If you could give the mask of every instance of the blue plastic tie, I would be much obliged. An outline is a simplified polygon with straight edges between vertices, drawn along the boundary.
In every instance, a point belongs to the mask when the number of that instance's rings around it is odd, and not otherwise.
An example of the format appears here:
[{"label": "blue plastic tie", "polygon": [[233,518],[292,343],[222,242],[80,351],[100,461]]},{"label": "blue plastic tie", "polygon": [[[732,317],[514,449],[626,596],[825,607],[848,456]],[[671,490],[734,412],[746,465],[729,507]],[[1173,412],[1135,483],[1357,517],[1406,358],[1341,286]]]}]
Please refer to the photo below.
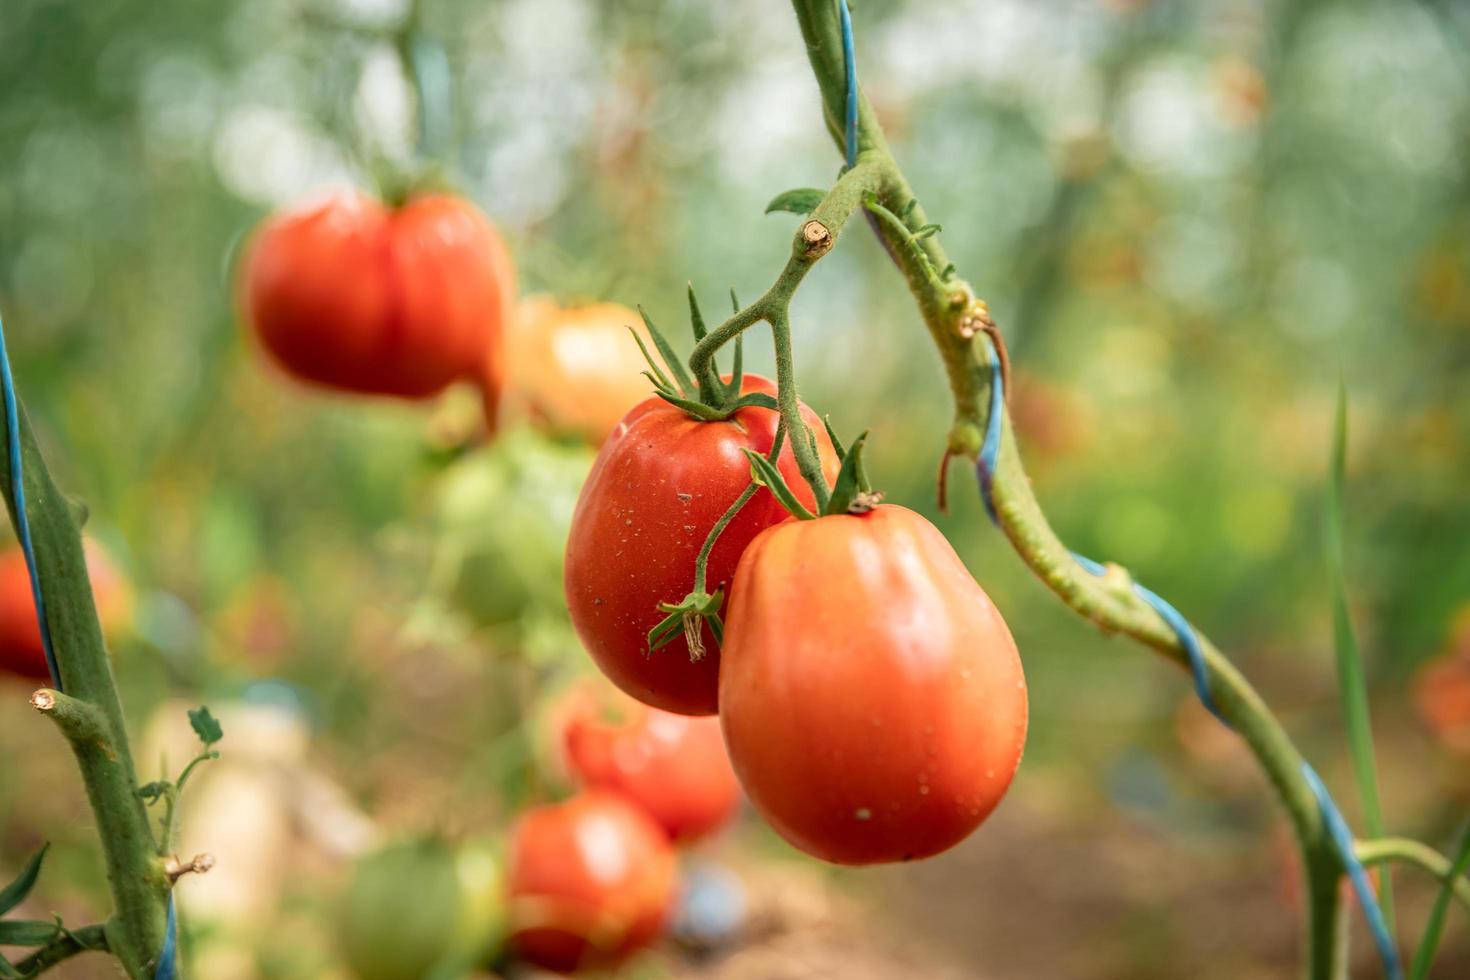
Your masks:
[{"label": "blue plastic tie", "polygon": [[1384,965],[1386,975],[1392,980],[1402,980],[1403,972],[1396,947],[1388,929],[1366,871],[1355,852],[1353,834],[1322,781],[1311,765],[1303,761],[1302,772],[1317,801],[1336,852],[1349,877],[1360,906],[1363,910]]},{"label": "blue plastic tie", "polygon": [[44,652],[53,687],[59,691],[63,690],[60,671],[53,649],[33,547],[25,499],[19,416],[17,402],[6,344],[2,320],[0,320],[0,381],[5,405],[8,452],[11,477],[11,488],[15,506],[17,535],[26,561]]},{"label": "blue plastic tie", "polygon": [[845,124],[845,152],[847,168],[856,166],[858,152],[858,88],[854,40],[850,13],[847,0],[838,0],[839,7],[846,78]]},{"label": "blue plastic tie", "polygon": [[165,942],[154,975],[154,980],[177,980],[177,922],[174,896],[171,891],[167,911]]},{"label": "blue plastic tie", "polygon": [[[1310,764],[1303,762],[1303,773],[1316,798],[1340,862],[1350,879],[1378,949],[1388,980],[1402,980],[1403,974],[1397,951],[1366,873],[1354,850],[1351,830],[1326,788]],[[999,355],[990,339],[986,336],[991,379],[988,417],[982,447],[975,464],[982,500],[993,523],[1000,524],[993,501],[993,482],[1000,449],[1004,406],[1004,382]],[[1235,729],[1217,707],[1211,695],[1208,672],[1198,635],[1181,613],[1159,595],[1134,581],[1132,591],[1159,614],[1175,633],[1188,660],[1196,693],[1203,705],[1228,728]],[[1100,576],[1106,573],[1104,565],[1072,551],[1073,559],[1089,573]]]}]

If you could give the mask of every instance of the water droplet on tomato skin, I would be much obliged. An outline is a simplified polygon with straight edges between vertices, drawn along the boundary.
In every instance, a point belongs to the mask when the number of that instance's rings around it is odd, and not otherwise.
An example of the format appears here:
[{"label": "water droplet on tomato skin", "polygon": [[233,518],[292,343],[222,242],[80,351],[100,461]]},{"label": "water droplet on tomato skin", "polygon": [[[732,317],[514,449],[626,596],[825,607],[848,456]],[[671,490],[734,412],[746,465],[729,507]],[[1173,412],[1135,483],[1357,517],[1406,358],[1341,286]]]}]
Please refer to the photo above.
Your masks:
[{"label": "water droplet on tomato skin", "polygon": [[919,791],[920,795],[928,795],[930,791],[930,787],[926,784],[920,786]]},{"label": "water droplet on tomato skin", "polygon": [[872,815],[871,810],[865,807],[859,807],[854,812],[855,819],[862,821],[866,821],[870,820]]}]

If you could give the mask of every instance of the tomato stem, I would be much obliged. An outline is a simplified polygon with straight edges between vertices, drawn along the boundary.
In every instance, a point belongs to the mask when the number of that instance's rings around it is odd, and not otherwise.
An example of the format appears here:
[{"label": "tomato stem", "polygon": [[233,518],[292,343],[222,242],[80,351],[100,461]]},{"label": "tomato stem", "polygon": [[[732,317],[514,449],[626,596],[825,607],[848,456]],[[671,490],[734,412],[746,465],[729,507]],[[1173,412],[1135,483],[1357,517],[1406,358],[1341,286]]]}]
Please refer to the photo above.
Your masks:
[{"label": "tomato stem", "polygon": [[[73,506],[55,485],[37,446],[22,404],[17,404],[25,504],[34,541],[37,571],[66,694],[45,689],[33,695],[32,706],[52,719],[70,744],[83,779],[101,845],[114,907],[106,928],[107,944],[130,978],[151,977],[151,968],[163,945],[170,884],[155,853],[155,843],[138,785],[121,707],[95,607]],[[13,526],[18,521],[9,454],[0,453],[0,482]]]}]

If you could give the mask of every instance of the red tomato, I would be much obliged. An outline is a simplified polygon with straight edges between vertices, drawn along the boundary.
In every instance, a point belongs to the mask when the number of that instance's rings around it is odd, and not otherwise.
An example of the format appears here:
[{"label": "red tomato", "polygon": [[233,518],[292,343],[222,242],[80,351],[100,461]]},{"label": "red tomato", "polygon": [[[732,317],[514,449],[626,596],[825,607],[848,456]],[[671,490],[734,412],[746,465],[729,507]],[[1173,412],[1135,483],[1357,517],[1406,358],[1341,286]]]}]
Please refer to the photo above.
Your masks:
[{"label": "red tomato", "polygon": [[[0,555],[0,672],[8,672],[27,679],[46,682],[50,680],[28,571],[23,552],[18,545],[12,545]],[[124,624],[128,616],[130,603],[127,589],[119,574],[100,548],[90,540],[84,540],[84,552],[98,614],[105,632],[111,633]]]},{"label": "red tomato", "polygon": [[561,972],[614,966],[659,939],[672,913],[676,896],[677,870],[673,847],[653,820],[619,795],[590,790],[564,803],[533,808],[523,813],[513,833],[508,875],[513,950],[522,958],[541,967]]},{"label": "red tomato", "polygon": [[1470,752],[1470,652],[1447,654],[1429,662],[1420,669],[1414,681],[1414,697],[1417,710],[1421,718],[1441,741],[1449,747]]},{"label": "red tomato", "polygon": [[[724,422],[701,422],[655,396],[632,408],[606,442],[580,494],[568,542],[563,580],[571,618],[584,645],[606,675],[625,692],[649,705],[682,714],[713,714],[716,710],[720,653],[707,626],[701,628],[706,654],[694,658],[683,636],[650,655],[646,635],[664,616],[657,603],[681,601],[692,589],[695,560],[710,529],[751,481],[750,464],[741,449],[768,453],[774,441],[779,413],[766,408],[746,407]],[[710,593],[727,584],[746,545],[761,531],[790,517],[767,489],[760,489],[721,534],[707,564],[707,586]],[[812,495],[799,473],[788,438],[778,461],[779,469],[804,505],[814,507]],[[839,463],[821,421],[805,406],[801,412],[815,433],[828,480],[834,479]],[[775,393],[775,386],[763,377],[747,376],[742,391]]]},{"label": "red tomato", "polygon": [[473,204],[441,193],[416,196],[395,210],[359,193],[342,193],[318,204],[275,216],[257,233],[242,267],[242,296],[245,312],[261,344],[285,371],[305,381],[354,392],[416,398],[430,397],[459,379],[478,379],[491,393],[499,390],[503,369],[503,330],[514,291],[511,260],[497,232]]},{"label": "red tomato", "polygon": [[1016,647],[1002,618],[940,532],[924,518],[899,506],[881,506],[863,516],[838,515],[785,523],[764,532],[749,545],[736,573],[720,678],[720,715],[733,765],[753,805],[786,840],[808,853],[834,863],[858,865],[928,857],[955,845],[979,825],[1004,796],[1021,758],[1027,724],[1026,686]]},{"label": "red tomato", "polygon": [[538,426],[553,433],[574,435],[594,446],[600,446],[628,410],[648,396],[647,363],[628,329],[632,327],[649,343],[640,315],[627,307],[610,303],[563,307],[546,296],[532,296],[521,304],[508,340],[508,387],[510,394],[530,412]]},{"label": "red tomato", "polygon": [[[640,806],[676,841],[688,843],[723,827],[736,814],[741,792],[728,759],[718,721],[712,717],[693,718],[652,708],[610,690],[602,699],[589,693],[575,699],[568,712],[562,738],[569,768],[583,785],[616,792]],[[616,708],[616,719],[607,708]]]}]

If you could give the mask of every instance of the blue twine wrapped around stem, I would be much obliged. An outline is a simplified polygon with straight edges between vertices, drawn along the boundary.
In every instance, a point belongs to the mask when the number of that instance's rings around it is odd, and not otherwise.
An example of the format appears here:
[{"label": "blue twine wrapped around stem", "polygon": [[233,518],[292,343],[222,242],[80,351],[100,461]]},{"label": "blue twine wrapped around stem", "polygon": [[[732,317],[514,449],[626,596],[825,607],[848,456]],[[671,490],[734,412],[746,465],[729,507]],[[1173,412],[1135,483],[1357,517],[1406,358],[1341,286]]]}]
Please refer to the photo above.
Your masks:
[{"label": "blue twine wrapped around stem", "polygon": [[849,169],[856,165],[858,152],[858,86],[855,56],[855,46],[851,18],[847,0],[838,0],[846,78],[845,123],[844,127],[846,164]]},{"label": "blue twine wrapped around stem", "polygon": [[[1374,939],[1387,976],[1392,980],[1403,980],[1402,965],[1366,871],[1356,855],[1351,830],[1327,789],[1311,765],[1303,761],[1303,776],[1315,797],[1338,859],[1349,877]],[[989,355],[990,381],[989,410],[982,447],[975,464],[982,502],[991,521],[999,526],[999,517],[993,501],[993,485],[1001,446],[1005,403],[1004,382],[1000,356],[989,336],[983,334]],[[1188,662],[1196,694],[1203,705],[1227,727],[1234,728],[1215,703],[1210,690],[1208,669],[1198,635],[1181,613],[1156,593],[1135,582],[1131,590],[1166,622],[1175,633]],[[1091,574],[1102,576],[1106,570],[1103,565],[1085,556],[1072,552],[1073,559]]]},{"label": "blue twine wrapped around stem", "polygon": [[165,940],[154,975],[154,980],[177,980],[177,921],[174,894],[170,892],[167,912]]},{"label": "blue twine wrapped around stem", "polygon": [[12,494],[15,506],[17,535],[26,563],[45,657],[52,685],[57,691],[64,691],[59,666],[54,653],[34,551],[26,507],[18,403],[15,391],[2,320],[0,320],[0,380],[6,412],[6,435]]}]

